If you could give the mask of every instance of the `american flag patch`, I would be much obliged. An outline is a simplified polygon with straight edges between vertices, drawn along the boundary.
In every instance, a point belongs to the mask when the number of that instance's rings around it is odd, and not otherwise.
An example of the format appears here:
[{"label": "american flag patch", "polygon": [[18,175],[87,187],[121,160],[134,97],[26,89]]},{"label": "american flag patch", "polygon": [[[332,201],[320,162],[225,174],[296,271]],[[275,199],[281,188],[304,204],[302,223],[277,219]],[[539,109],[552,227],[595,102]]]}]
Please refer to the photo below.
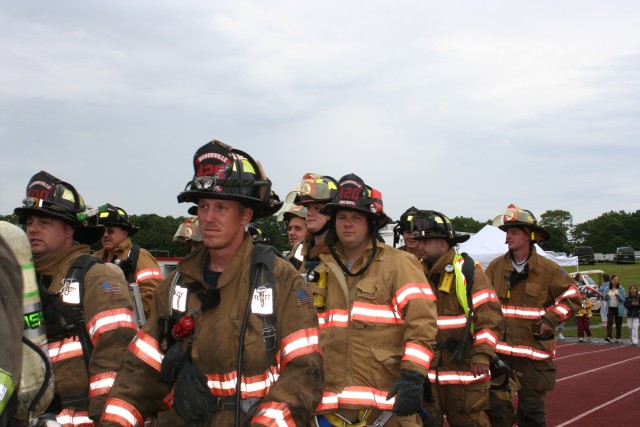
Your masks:
[{"label": "american flag patch", "polygon": [[296,297],[298,306],[306,306],[313,307],[313,296],[308,294],[306,290],[304,289],[300,289],[296,291]]},{"label": "american flag patch", "polygon": [[103,282],[100,284],[103,293],[114,295],[122,295],[122,294],[118,286],[113,286],[109,283],[107,282]]}]

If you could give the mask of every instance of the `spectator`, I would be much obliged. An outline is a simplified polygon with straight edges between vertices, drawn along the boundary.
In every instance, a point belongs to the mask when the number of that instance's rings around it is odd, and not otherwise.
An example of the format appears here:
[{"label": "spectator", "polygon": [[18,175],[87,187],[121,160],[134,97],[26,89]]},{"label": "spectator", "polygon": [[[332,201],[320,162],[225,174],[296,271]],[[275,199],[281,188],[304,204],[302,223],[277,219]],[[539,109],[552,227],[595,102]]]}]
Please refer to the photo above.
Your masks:
[{"label": "spectator", "polygon": [[578,339],[579,343],[584,341],[584,337],[585,331],[587,336],[587,341],[591,341],[590,319],[592,316],[592,305],[591,301],[587,296],[587,292],[586,288],[582,288],[581,291],[582,302],[581,303],[581,307],[577,314],[575,315],[577,328]]},{"label": "spectator", "polygon": [[629,293],[628,297],[624,300],[624,306],[627,310],[627,322],[632,345],[638,345],[638,328],[640,313],[640,300],[637,286],[631,285],[629,288]]},{"label": "spectator", "polygon": [[617,275],[612,275],[610,285],[608,291],[604,297],[608,304],[607,327],[607,334],[605,338],[606,342],[611,342],[612,338],[612,330],[613,326],[612,322],[615,321],[616,331],[616,343],[620,343],[622,323],[622,318],[625,314],[624,302],[625,300],[625,292],[623,287],[619,283],[619,279]]},{"label": "spectator", "polygon": [[601,314],[601,325],[599,326],[606,327],[607,325],[608,305],[605,299],[604,300],[604,295],[608,292],[610,284],[610,277],[608,273],[603,273],[602,278],[603,282],[599,289],[601,301],[600,316]]}]

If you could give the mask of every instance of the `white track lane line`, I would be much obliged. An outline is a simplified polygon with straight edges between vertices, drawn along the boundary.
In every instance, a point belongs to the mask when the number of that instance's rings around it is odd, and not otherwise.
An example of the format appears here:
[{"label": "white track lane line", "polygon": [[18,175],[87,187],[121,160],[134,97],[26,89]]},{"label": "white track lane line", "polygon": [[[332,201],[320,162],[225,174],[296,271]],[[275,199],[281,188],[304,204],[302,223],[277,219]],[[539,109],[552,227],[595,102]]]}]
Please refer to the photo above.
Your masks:
[{"label": "white track lane line", "polygon": [[556,380],[556,383],[562,381],[591,373],[603,369],[621,364],[626,363],[635,359],[639,359],[640,357],[640,356],[637,356],[630,359],[626,359],[618,362],[603,366],[587,371],[580,372],[580,373],[559,379]]},{"label": "white track lane line", "polygon": [[622,348],[623,347],[605,347],[604,349],[598,350],[594,350],[587,352],[583,352],[554,358],[553,360],[555,361],[573,357],[581,356],[596,353],[609,351],[618,350]]},{"label": "white track lane line", "polygon": [[640,391],[640,387],[637,388],[622,395],[603,404],[593,408],[592,409],[557,426],[555,427],[562,427],[567,426],[581,419],[598,410],[602,408],[610,405],[614,403],[619,400],[639,391]]}]

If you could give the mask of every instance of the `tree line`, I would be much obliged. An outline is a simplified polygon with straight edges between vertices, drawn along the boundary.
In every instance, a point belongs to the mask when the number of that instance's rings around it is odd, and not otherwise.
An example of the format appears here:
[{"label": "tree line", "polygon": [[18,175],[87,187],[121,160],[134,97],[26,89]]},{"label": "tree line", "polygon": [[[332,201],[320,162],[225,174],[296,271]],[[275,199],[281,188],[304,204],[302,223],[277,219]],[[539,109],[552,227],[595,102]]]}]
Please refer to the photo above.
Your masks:
[{"label": "tree line", "polygon": [[[617,247],[628,246],[640,251],[640,209],[634,212],[612,211],[603,214],[596,218],[573,226],[573,218],[570,212],[562,210],[547,210],[539,217],[540,225],[550,232],[551,239],[541,244],[542,249],[570,254],[575,246],[591,246],[594,252],[614,253]],[[187,249],[185,245],[173,240],[173,236],[186,217],[161,216],[154,214],[143,214],[139,215],[130,215],[130,221],[141,229],[131,240],[159,256],[180,257],[186,255]],[[284,223],[276,221],[276,216],[257,219],[253,225],[259,228],[274,246],[283,252],[288,250]],[[491,224],[491,219],[483,222],[467,217],[455,217],[451,220],[456,231],[475,233],[482,229],[486,224]],[[18,224],[18,218],[13,215],[0,216],[0,220]],[[95,250],[100,248],[99,241],[91,248]]]}]

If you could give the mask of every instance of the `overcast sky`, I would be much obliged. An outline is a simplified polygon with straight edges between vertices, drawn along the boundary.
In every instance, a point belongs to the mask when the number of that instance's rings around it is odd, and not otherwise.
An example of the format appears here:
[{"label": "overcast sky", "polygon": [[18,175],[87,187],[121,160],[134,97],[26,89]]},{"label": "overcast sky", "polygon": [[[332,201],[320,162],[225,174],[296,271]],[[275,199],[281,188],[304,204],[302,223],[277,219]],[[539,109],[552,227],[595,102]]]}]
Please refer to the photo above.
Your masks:
[{"label": "overcast sky", "polygon": [[261,162],[281,200],[306,171],[339,177],[352,172],[382,192],[386,212],[395,220],[410,206],[486,221],[514,202],[539,217],[545,210],[569,210],[576,225],[612,210],[640,210],[640,2],[634,1],[186,1],[28,1],[0,0],[0,214],[11,214],[24,197],[27,181],[41,169],[73,184],[91,206],[111,202],[132,214],[187,215],[188,205],[178,205],[176,197],[193,175],[192,160],[195,150],[215,138],[245,151]]}]

